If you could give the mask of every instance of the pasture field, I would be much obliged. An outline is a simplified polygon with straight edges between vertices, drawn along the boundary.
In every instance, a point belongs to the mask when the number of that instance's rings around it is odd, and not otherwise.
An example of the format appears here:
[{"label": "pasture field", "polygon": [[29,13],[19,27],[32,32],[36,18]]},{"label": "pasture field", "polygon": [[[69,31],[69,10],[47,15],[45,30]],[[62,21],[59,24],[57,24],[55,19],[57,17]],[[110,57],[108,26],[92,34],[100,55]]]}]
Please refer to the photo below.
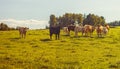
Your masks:
[{"label": "pasture field", "polygon": [[22,38],[23,39],[19,38],[19,32],[17,31],[0,31],[0,69],[120,69],[120,27],[115,27],[117,28],[111,28],[107,36],[100,38],[98,38],[95,31],[92,38],[88,37],[82,37],[80,32],[79,34],[79,37],[74,37],[74,33],[72,31],[70,36],[65,36],[65,33],[61,30],[60,40],[55,40],[54,35],[52,40],[49,39],[49,33],[48,29],[44,30],[30,30],[27,32],[27,36],[26,39]]}]

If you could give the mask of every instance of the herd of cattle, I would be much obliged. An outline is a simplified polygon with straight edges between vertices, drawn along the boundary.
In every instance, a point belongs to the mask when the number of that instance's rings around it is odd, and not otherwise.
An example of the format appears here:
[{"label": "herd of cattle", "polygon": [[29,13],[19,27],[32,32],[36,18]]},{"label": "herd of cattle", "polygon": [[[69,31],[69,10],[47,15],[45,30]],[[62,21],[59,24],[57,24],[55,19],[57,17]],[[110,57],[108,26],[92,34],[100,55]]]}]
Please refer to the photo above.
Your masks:
[{"label": "herd of cattle", "polygon": [[[108,26],[107,24],[103,26],[101,25],[94,26],[90,25],[83,25],[85,26],[79,25],[70,25],[66,27],[63,27],[63,31],[67,34],[65,35],[70,35],[70,31],[74,31],[76,37],[77,35],[78,37],[78,33],[81,32],[82,34],[82,36],[90,36],[90,38],[95,30],[96,30],[96,32],[98,36],[99,37],[103,37],[104,34],[105,36],[108,32],[110,27],[109,28],[109,24]],[[50,37],[52,40],[52,34],[55,34],[56,35],[56,39],[59,39],[60,31],[60,26],[51,26],[50,29]]]},{"label": "herd of cattle", "polygon": [[[99,37],[103,37],[104,34],[105,36],[108,32],[110,27],[108,26],[110,25],[103,25],[105,26],[99,25],[95,26],[89,25],[83,25],[85,26],[79,25],[70,25],[66,27],[63,27],[63,31],[67,34],[65,35],[70,35],[70,31],[74,31],[76,37],[77,37],[79,32],[83,33],[82,34],[82,36],[90,36],[90,38],[95,30],[96,30],[96,32],[98,36]],[[49,31],[50,35],[50,39],[52,39],[52,35],[55,34],[56,39],[59,39],[60,37],[60,26],[58,25],[54,26],[50,26]],[[26,33],[29,28],[25,27],[18,27],[19,33],[21,38],[25,38],[26,37]]]}]

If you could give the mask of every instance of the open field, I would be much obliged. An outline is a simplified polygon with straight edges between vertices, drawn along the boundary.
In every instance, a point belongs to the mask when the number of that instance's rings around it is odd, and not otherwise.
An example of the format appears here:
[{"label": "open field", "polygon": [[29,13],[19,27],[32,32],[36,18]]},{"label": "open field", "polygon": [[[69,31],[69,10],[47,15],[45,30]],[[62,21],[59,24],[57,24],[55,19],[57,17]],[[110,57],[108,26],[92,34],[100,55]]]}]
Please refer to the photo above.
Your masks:
[{"label": "open field", "polygon": [[120,27],[115,27],[117,28],[111,28],[107,36],[106,36],[102,38],[98,38],[95,31],[92,38],[88,37],[82,37],[80,32],[79,34],[79,37],[74,37],[74,33],[72,32],[71,31],[71,36],[65,36],[62,30],[61,31],[61,36],[60,40],[55,40],[54,35],[52,40],[49,39],[49,34],[48,30],[30,30],[27,32],[27,36],[26,39],[20,39],[19,36],[19,32],[17,31],[0,31],[0,69],[120,69]]}]

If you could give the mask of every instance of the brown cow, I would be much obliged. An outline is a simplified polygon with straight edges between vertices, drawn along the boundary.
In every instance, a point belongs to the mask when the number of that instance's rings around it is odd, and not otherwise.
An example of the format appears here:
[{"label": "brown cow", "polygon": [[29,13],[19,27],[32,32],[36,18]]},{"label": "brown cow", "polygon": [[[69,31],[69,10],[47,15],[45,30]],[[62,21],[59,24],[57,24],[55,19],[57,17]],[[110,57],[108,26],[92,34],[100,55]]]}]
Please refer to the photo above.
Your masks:
[{"label": "brown cow", "polygon": [[95,27],[90,25],[86,25],[85,24],[84,29],[85,36],[88,36],[89,33],[91,38],[93,31],[94,33]]},{"label": "brown cow", "polygon": [[109,25],[106,24],[103,28],[103,33],[105,36],[108,32],[110,28]]},{"label": "brown cow", "polygon": [[19,33],[21,38],[25,38],[26,37],[26,33],[29,28],[25,27],[18,27]]},{"label": "brown cow", "polygon": [[105,24],[105,26],[109,31],[110,27],[108,24]]},{"label": "brown cow", "polygon": [[108,32],[108,28],[107,27],[103,27],[103,33],[105,36]]},{"label": "brown cow", "polygon": [[102,37],[103,29],[104,29],[102,25],[97,25],[96,30],[98,37]]}]

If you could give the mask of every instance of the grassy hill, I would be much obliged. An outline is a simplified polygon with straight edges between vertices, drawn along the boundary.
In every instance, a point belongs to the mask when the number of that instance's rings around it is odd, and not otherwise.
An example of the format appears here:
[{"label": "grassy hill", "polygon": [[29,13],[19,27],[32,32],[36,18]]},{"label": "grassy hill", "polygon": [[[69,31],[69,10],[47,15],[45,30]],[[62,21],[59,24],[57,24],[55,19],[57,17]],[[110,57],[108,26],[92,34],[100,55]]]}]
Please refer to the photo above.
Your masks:
[{"label": "grassy hill", "polygon": [[26,39],[20,39],[19,36],[19,32],[17,31],[0,31],[0,69],[120,69],[120,27],[115,27],[117,28],[111,28],[107,36],[106,36],[102,38],[98,38],[95,31],[93,35],[93,38],[87,37],[82,37],[80,32],[79,34],[79,37],[74,37],[74,34],[75,33],[71,32],[71,36],[65,36],[65,34],[61,29],[61,36],[60,40],[55,40],[54,35],[52,40],[49,39],[49,31],[47,30],[29,30],[27,33],[27,35]]}]

